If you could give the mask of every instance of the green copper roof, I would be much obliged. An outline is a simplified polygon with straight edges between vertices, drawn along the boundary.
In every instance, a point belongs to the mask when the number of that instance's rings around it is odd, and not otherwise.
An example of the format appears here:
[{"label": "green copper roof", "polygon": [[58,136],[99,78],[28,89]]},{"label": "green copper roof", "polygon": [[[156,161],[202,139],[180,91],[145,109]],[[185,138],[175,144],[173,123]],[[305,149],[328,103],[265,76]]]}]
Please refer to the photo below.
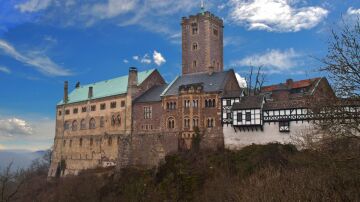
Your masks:
[{"label": "green copper roof", "polygon": [[[88,95],[89,87],[93,87],[93,97],[90,99],[95,99],[100,98],[117,95],[123,94],[127,93],[128,81],[128,75],[124,76],[123,76],[108,80],[98,82],[91,84],[85,85],[78,88],[76,88],[69,94],[68,99],[68,103],[74,103],[89,100]],[[142,84],[143,81],[147,79],[150,75],[152,73],[156,70],[155,69],[151,69],[146,71],[138,72],[138,85]],[[64,104],[63,100],[62,100],[57,104],[60,105]]]}]

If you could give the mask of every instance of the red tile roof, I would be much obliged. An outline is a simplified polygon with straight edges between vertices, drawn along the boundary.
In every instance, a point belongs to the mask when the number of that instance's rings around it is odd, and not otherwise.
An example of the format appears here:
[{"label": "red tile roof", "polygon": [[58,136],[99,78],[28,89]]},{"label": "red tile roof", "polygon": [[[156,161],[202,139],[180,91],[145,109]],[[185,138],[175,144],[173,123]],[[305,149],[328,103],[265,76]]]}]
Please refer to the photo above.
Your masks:
[{"label": "red tile roof", "polygon": [[266,86],[262,87],[261,91],[264,92],[270,92],[280,90],[288,90],[300,88],[306,88],[316,84],[316,82],[320,80],[322,78],[313,78],[311,79],[301,80],[297,81],[287,80],[287,82],[274,85]]}]

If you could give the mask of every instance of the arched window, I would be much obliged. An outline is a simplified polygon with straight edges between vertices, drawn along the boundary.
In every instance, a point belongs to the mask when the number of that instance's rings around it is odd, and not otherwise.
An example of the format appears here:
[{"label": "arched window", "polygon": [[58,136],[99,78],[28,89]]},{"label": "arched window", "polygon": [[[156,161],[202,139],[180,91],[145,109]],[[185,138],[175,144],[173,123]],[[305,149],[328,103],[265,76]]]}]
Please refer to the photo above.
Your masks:
[{"label": "arched window", "polygon": [[193,120],[193,127],[198,127],[199,125],[199,120],[196,116]]},{"label": "arched window", "polygon": [[64,128],[65,130],[69,130],[70,126],[69,122],[67,120],[64,124]]},{"label": "arched window", "polygon": [[116,122],[115,114],[114,116],[113,114],[111,121],[111,125],[114,126],[115,126]]},{"label": "arched window", "polygon": [[121,124],[121,117],[122,116],[118,115],[116,121],[118,126],[122,125]]},{"label": "arched window", "polygon": [[72,131],[74,131],[78,130],[78,122],[76,120],[72,122]]},{"label": "arched window", "polygon": [[89,128],[91,129],[95,129],[96,127],[96,122],[94,118],[91,118],[89,122]]},{"label": "arched window", "polygon": [[215,107],[216,103],[215,99],[213,99],[212,102],[212,107]]},{"label": "arched window", "polygon": [[85,119],[82,119],[81,122],[81,126],[80,126],[82,130],[86,129],[86,124]]},{"label": "arched window", "polygon": [[193,47],[192,45],[193,50],[197,50],[198,48],[198,44],[197,43],[193,43]]},{"label": "arched window", "polygon": [[168,128],[171,129],[175,128],[175,120],[173,118],[169,118],[168,121]]},{"label": "arched window", "polygon": [[208,102],[208,100],[205,100],[205,107],[209,107]]},{"label": "arched window", "polygon": [[100,120],[100,127],[104,127],[105,123],[105,121],[104,117],[101,117]]}]

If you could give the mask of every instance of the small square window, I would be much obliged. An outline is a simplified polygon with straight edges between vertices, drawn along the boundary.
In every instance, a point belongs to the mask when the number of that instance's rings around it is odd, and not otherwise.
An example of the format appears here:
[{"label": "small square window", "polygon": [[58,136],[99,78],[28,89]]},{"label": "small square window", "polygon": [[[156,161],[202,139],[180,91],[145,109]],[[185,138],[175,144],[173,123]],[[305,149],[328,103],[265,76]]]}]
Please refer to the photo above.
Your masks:
[{"label": "small square window", "polygon": [[283,121],[279,122],[279,132],[290,132],[290,122],[288,121]]},{"label": "small square window", "polygon": [[111,108],[116,108],[116,102],[111,102]]},{"label": "small square window", "polygon": [[227,101],[226,99],[226,104],[227,106],[231,106],[231,100],[229,98]]},{"label": "small square window", "polygon": [[70,110],[66,110],[65,113],[67,115],[71,114],[70,113]]},{"label": "small square window", "polygon": [[121,107],[125,107],[125,101],[121,101]]},{"label": "small square window", "polygon": [[91,107],[91,111],[96,111],[96,105],[92,105]]},{"label": "small square window", "polygon": [[242,122],[242,113],[240,112],[241,113],[237,113],[237,121]]},{"label": "small square window", "polygon": [[62,111],[60,109],[58,112],[59,117],[60,116],[62,115]]},{"label": "small square window", "polygon": [[74,108],[73,110],[73,114],[77,114],[78,112],[78,108]]},{"label": "small square window", "polygon": [[106,104],[104,103],[100,105],[100,109],[103,110],[107,109],[106,108]]},{"label": "small square window", "polygon": [[84,112],[82,113],[87,112],[87,108],[86,107],[82,107],[82,112]]},{"label": "small square window", "polygon": [[245,117],[246,115],[245,119],[246,117],[246,121],[251,121],[251,112],[246,112]]}]

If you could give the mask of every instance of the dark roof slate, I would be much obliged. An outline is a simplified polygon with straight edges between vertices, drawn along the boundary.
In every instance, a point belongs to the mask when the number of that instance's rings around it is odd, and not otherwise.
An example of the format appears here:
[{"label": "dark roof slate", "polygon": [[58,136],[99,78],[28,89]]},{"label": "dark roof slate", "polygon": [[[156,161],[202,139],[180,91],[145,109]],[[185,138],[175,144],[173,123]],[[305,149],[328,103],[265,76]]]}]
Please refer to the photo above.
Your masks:
[{"label": "dark roof slate", "polygon": [[163,91],[167,88],[168,84],[162,84],[164,85],[160,85],[154,86],[148,90],[139,97],[133,102],[137,103],[152,102],[156,102],[161,101],[161,95]]},{"label": "dark roof slate", "polygon": [[252,95],[254,96],[249,96],[241,97],[240,102],[235,102],[232,108],[232,109],[236,110],[249,109],[258,109],[262,108],[264,99],[264,95]]},{"label": "dark roof slate", "polygon": [[226,70],[228,71],[216,72],[215,72],[211,75],[207,74],[209,73],[191,74],[183,75],[176,78],[164,93],[163,96],[176,95],[178,95],[179,91],[179,87],[182,86],[192,84],[197,84],[201,83],[202,84],[204,88],[202,89],[206,92],[215,92],[222,91],[224,87],[227,76],[229,75],[231,70]]}]

